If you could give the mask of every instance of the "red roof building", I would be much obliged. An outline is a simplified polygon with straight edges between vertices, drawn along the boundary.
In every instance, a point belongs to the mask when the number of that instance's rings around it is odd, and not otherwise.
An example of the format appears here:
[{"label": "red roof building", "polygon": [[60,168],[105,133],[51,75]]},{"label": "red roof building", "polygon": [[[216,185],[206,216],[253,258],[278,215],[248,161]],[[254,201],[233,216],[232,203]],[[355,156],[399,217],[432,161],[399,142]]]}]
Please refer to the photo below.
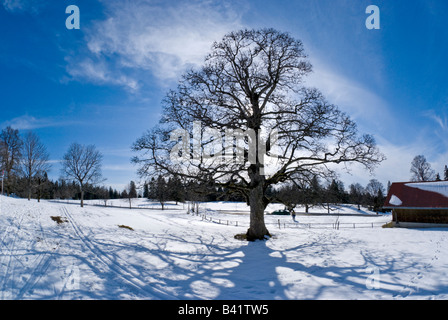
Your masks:
[{"label": "red roof building", "polygon": [[448,227],[448,181],[436,181],[432,182],[407,182],[393,183],[391,186],[385,201],[383,208],[392,210],[393,222],[397,225],[406,226],[427,227],[439,226]]}]

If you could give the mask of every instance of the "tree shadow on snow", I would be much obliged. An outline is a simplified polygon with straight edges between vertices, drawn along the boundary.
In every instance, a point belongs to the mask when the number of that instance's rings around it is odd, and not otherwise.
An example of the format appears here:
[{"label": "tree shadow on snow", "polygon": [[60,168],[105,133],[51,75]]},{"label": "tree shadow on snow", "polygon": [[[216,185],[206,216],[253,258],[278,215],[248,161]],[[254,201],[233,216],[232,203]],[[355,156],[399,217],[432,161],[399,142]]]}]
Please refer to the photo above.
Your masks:
[{"label": "tree shadow on snow", "polygon": [[[286,248],[276,248],[276,239],[266,241],[244,242],[236,243],[228,240],[211,237],[202,237],[190,238],[167,234],[159,244],[158,250],[151,250],[151,254],[158,256],[166,265],[164,272],[160,273],[158,290],[169,292],[174,299],[256,300],[309,299],[400,299],[415,296],[430,296],[448,293],[448,286],[441,284],[431,290],[419,288],[415,277],[402,277],[409,269],[418,270],[421,266],[404,254],[396,257],[378,258],[374,252],[365,252],[361,250],[356,261],[335,258],[346,245],[355,245],[351,240],[339,240],[334,242],[329,238],[319,238]],[[176,250],[176,247],[185,247],[185,245],[201,249],[193,251]]]},{"label": "tree shadow on snow", "polygon": [[[374,251],[360,250],[355,259],[341,255],[345,247],[353,248],[356,244],[352,240],[331,238],[336,233],[317,234],[298,238],[297,243],[286,245],[281,236],[265,241],[246,242],[226,238],[220,234],[215,235],[173,234],[168,231],[164,234],[139,237],[138,244],[131,235],[128,241],[111,241],[90,235],[79,244],[84,251],[69,252],[61,248],[42,256],[42,260],[29,280],[10,279],[8,285],[16,288],[13,298],[52,299],[78,298],[105,299],[155,299],[172,300],[176,299],[255,300],[310,299],[397,299],[447,294],[448,287],[442,284],[429,290],[419,286],[418,271],[430,266],[422,264],[421,259],[413,259],[403,254],[393,257],[379,257]],[[79,283],[75,286],[66,281],[79,276]],[[62,243],[71,241],[71,235],[64,232]],[[65,283],[56,290],[49,290],[60,280]],[[40,250],[27,251],[27,255],[42,254]],[[408,269],[417,270],[414,278]],[[78,269],[78,274],[69,273]],[[66,279],[61,279],[65,272]]]}]

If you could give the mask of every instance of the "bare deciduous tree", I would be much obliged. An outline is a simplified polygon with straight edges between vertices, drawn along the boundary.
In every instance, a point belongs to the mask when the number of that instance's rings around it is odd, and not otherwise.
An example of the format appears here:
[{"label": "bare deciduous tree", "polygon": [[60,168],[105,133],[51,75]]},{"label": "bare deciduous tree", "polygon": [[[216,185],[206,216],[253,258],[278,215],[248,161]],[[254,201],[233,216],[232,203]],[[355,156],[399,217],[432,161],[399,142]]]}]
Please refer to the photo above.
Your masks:
[{"label": "bare deciduous tree", "polygon": [[19,131],[8,126],[7,128],[1,131],[0,136],[0,152],[1,168],[4,173],[4,186],[8,195],[11,191],[11,187],[13,186],[16,173],[19,169],[19,164],[21,157],[21,153],[22,141],[19,135]]},{"label": "bare deciduous tree", "polygon": [[20,162],[21,166],[21,172],[22,176],[26,178],[27,188],[28,200],[30,200],[34,186],[36,178],[43,176],[45,172],[48,172],[51,166],[48,161],[49,160],[49,156],[45,146],[41,142],[38,136],[32,132],[28,132],[23,138],[22,153],[22,157]]},{"label": "bare deciduous tree", "polygon": [[139,172],[143,176],[161,172],[201,181],[214,181],[216,185],[240,192],[246,199],[250,207],[250,226],[246,235],[248,239],[262,239],[269,234],[264,221],[264,210],[271,200],[266,192],[269,186],[311,175],[325,176],[331,171],[328,164],[359,162],[370,170],[385,158],[377,149],[373,136],[367,135],[358,135],[355,123],[335,106],[328,103],[318,89],[306,88],[303,84],[304,77],[313,70],[304,51],[302,42],[293,38],[288,34],[271,29],[257,30],[243,30],[227,34],[221,41],[214,43],[202,69],[189,71],[182,78],[177,89],[169,92],[165,98],[161,125],[149,131],[134,143],[133,150],[139,153],[132,161],[140,165]]},{"label": "bare deciduous tree", "polygon": [[380,190],[383,195],[385,191],[384,188],[383,184],[376,179],[371,179],[367,185],[364,191],[372,197],[375,197],[378,193]]},{"label": "bare deciduous tree", "polygon": [[411,180],[414,181],[430,181],[435,179],[435,172],[431,167],[431,166],[423,155],[419,155],[415,157],[411,163],[411,167],[410,172],[412,173]]},{"label": "bare deciduous tree", "polygon": [[104,181],[101,171],[102,163],[102,154],[98,151],[94,145],[88,145],[86,146],[76,143],[71,144],[62,161],[62,175],[67,180],[74,180],[79,184],[81,193],[81,208],[84,204],[84,197],[85,187],[88,185],[95,185]]}]

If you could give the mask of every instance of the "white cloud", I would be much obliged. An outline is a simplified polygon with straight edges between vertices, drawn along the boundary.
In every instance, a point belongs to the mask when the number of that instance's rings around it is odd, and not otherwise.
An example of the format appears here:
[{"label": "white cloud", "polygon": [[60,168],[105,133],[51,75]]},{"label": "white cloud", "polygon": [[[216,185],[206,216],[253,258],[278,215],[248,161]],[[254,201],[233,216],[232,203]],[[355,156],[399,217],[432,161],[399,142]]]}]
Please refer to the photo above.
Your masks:
[{"label": "white cloud", "polygon": [[390,112],[388,103],[381,96],[357,82],[341,74],[336,72],[324,62],[317,58],[310,58],[313,65],[313,73],[307,78],[307,84],[319,88],[324,94],[329,102],[336,105],[356,121],[360,121],[366,129],[373,129],[377,132],[385,131],[393,119],[393,117]]},{"label": "white cloud", "polygon": [[194,1],[157,2],[153,1],[108,1],[104,2],[107,19],[95,22],[86,32],[87,50],[87,57],[80,58],[74,57],[67,58],[69,64],[67,71],[75,78],[84,78],[94,82],[121,85],[133,90],[139,89],[139,81],[144,81],[144,73],[150,72],[154,76],[161,81],[176,79],[188,66],[201,64],[205,56],[209,51],[213,42],[221,39],[224,34],[241,27],[240,19],[243,10],[241,5],[236,6],[238,11],[231,6],[234,2],[228,2],[218,5],[206,0]]},{"label": "white cloud", "polygon": [[111,164],[109,165],[107,165],[103,166],[103,170],[112,171],[121,171],[134,173],[136,170],[135,166],[134,166],[130,164],[114,164],[116,165]]},{"label": "white cloud", "polygon": [[139,89],[139,85],[138,81],[124,74],[120,74],[120,72],[115,72],[110,68],[105,61],[99,60],[95,61],[90,58],[86,58],[78,62],[74,59],[70,57],[66,58],[69,63],[66,69],[73,78],[84,79],[93,83],[102,84],[112,84],[122,86],[131,91],[135,91]]},{"label": "white cloud", "polygon": [[428,129],[425,129],[428,131],[427,136],[433,138],[431,139],[435,154],[440,154],[441,149],[448,150],[448,142],[447,138],[448,132],[448,119],[445,112],[441,111],[436,112],[435,110],[428,110],[423,112],[423,116],[433,121],[430,124]]},{"label": "white cloud", "polygon": [[410,180],[411,175],[410,171],[411,163],[414,157],[422,152],[422,147],[418,144],[413,144],[405,146],[398,146],[387,141],[381,140],[378,144],[380,151],[386,156],[386,160],[380,163],[379,165],[372,174],[359,164],[353,164],[349,165],[350,172],[346,173],[340,166],[337,167],[340,178],[344,183],[347,190],[351,183],[359,183],[365,187],[371,179],[376,179],[382,183],[386,187],[388,181],[393,182],[405,182]]},{"label": "white cloud", "polygon": [[15,13],[20,12],[29,12],[35,14],[39,13],[40,9],[45,5],[45,1],[43,0],[3,0],[2,3],[5,9],[9,12]]},{"label": "white cloud", "polygon": [[22,130],[28,130],[40,128],[45,127],[50,127],[54,125],[54,123],[49,119],[39,119],[35,117],[27,115],[23,115],[4,122],[2,123],[2,127],[6,127],[9,126],[15,129]]},{"label": "white cloud", "polygon": [[438,128],[445,132],[448,131],[448,120],[445,114],[440,114],[435,111],[436,110],[431,109],[424,112],[423,113],[424,116],[434,121],[438,126]]},{"label": "white cloud", "polygon": [[44,118],[38,118],[26,114],[3,122],[0,125],[3,128],[9,126],[15,129],[20,130],[30,130],[42,128],[53,127],[58,127],[62,126],[80,124],[81,122],[73,120],[59,120],[55,118],[50,117]]}]

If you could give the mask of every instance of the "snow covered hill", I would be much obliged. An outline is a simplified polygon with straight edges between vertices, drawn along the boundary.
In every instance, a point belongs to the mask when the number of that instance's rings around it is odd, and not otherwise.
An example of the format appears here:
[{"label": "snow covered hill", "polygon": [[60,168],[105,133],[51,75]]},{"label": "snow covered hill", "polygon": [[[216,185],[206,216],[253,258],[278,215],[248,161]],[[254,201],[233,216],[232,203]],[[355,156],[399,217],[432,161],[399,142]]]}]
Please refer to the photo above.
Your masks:
[{"label": "snow covered hill", "polygon": [[[274,237],[266,241],[244,242],[233,238],[234,234],[246,232],[249,219],[246,205],[234,203],[206,203],[200,205],[200,215],[185,214],[188,206],[171,204],[162,212],[157,204],[141,200],[133,201],[134,209],[125,208],[128,203],[120,200],[123,208],[104,207],[104,202],[92,201],[84,209],[70,202],[34,201],[1,197],[0,220],[0,299],[255,299],[448,299],[448,229],[409,230],[405,229],[384,229],[380,226],[390,220],[390,216],[375,215],[355,216],[346,214],[357,210],[347,207],[338,209],[337,216],[297,216],[299,223],[292,222],[289,216],[265,216],[268,228]],[[336,221],[340,223],[340,228],[335,230]]]}]

